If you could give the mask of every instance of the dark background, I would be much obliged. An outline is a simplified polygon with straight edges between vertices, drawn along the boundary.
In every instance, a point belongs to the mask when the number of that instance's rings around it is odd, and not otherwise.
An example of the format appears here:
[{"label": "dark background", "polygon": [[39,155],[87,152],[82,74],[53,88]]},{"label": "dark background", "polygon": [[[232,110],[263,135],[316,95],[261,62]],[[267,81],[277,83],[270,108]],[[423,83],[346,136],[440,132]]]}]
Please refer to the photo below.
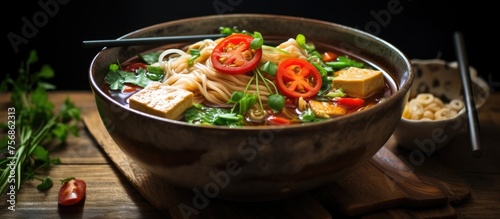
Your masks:
[{"label": "dark background", "polygon": [[[450,61],[456,60],[452,34],[457,30],[463,33],[470,65],[475,67],[481,76],[489,83],[493,90],[500,90],[500,78],[496,72],[498,52],[497,35],[490,32],[498,26],[496,9],[488,3],[465,1],[393,0],[371,1],[350,0],[334,1],[325,1],[309,0],[305,1],[275,0],[260,1],[256,0],[208,0],[190,1],[144,0],[140,1],[96,0],[47,0],[31,1],[10,1],[13,6],[5,7],[2,14],[3,29],[2,52],[8,55],[3,64],[2,78],[7,73],[16,74],[21,61],[25,60],[29,51],[33,49],[38,50],[39,64],[49,64],[54,68],[56,76],[52,81],[60,90],[90,90],[88,82],[88,66],[100,48],[82,48],[82,40],[115,39],[132,31],[154,24],[184,18],[208,15],[238,13],[259,13],[289,15],[329,21],[357,28],[376,35],[397,47],[411,59],[427,59],[438,58]],[[381,15],[388,9],[388,4],[400,4],[402,11],[389,17]],[[378,32],[365,28],[372,21],[378,22],[381,27]],[[39,22],[29,34],[22,33],[28,23]],[[15,45],[8,38],[15,35],[26,40]],[[42,19],[33,21],[37,17]]]}]

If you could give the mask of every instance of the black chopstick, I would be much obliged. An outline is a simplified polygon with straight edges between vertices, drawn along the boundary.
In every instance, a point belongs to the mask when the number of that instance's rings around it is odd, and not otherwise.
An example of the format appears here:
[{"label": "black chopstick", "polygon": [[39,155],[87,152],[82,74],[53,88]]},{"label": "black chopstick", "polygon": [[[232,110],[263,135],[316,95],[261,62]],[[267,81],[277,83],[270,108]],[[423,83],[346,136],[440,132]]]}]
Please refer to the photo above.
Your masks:
[{"label": "black chopstick", "polygon": [[468,61],[466,55],[466,51],[463,37],[461,32],[456,31],[454,34],[454,40],[456,53],[458,60],[459,67],[463,89],[464,90],[466,111],[468,124],[468,128],[471,140],[472,145],[472,155],[475,157],[480,157],[482,153],[480,147],[480,136],[478,120],[472,88],[471,83],[471,78],[470,74]]},{"label": "black chopstick", "polygon": [[222,34],[206,34],[204,35],[195,35],[175,36],[155,37],[133,38],[118,39],[102,40],[93,40],[83,41],[83,47],[98,47],[96,46],[105,47],[131,46],[140,45],[170,43],[190,41],[195,41],[207,39],[215,39],[226,36]]}]

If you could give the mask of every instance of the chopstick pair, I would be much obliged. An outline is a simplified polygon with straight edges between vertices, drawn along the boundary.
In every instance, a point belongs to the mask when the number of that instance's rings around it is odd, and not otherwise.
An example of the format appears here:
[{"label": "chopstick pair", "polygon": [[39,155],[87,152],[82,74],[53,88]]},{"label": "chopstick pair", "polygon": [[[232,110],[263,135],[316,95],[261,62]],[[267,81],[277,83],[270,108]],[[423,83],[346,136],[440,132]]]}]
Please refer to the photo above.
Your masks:
[{"label": "chopstick pair", "polygon": [[207,39],[215,39],[226,36],[222,34],[205,34],[203,35],[195,35],[175,36],[155,37],[133,38],[101,40],[93,40],[83,41],[83,48],[94,47],[110,47],[127,46],[142,45],[153,44],[174,43],[176,42],[195,41]]}]

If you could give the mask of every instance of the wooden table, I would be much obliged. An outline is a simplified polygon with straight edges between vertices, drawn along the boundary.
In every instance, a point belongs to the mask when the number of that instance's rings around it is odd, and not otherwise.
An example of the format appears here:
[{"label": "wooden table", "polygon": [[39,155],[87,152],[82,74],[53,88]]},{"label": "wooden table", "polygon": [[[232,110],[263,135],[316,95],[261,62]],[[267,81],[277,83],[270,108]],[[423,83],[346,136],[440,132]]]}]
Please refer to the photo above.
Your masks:
[{"label": "wooden table", "polygon": [[[70,137],[66,146],[51,151],[51,156],[60,158],[62,163],[43,173],[51,177],[54,181],[54,187],[45,192],[41,192],[36,189],[37,182],[27,181],[16,195],[15,211],[8,210],[9,204],[5,195],[0,196],[0,218],[161,218],[168,217],[168,212],[161,212],[146,200],[121,173],[99,146],[82,123],[79,137]],[[453,170],[470,187],[471,197],[467,202],[455,207],[458,218],[498,218],[500,214],[500,104],[500,91],[493,94],[479,114],[479,118],[481,129],[481,138],[483,155],[479,159],[471,156],[469,139],[467,135],[462,135],[453,140],[453,147],[447,147],[432,155],[434,157]],[[58,207],[57,200],[57,192],[60,185],[58,180],[71,176],[83,179],[87,182],[87,194],[84,205],[70,209]],[[51,92],[50,99],[58,106],[67,96],[82,109],[84,116],[95,112],[96,108],[92,93],[88,91]],[[10,100],[8,94],[0,94],[0,109],[4,112],[9,105]],[[2,114],[0,121],[6,121],[6,113]]]}]

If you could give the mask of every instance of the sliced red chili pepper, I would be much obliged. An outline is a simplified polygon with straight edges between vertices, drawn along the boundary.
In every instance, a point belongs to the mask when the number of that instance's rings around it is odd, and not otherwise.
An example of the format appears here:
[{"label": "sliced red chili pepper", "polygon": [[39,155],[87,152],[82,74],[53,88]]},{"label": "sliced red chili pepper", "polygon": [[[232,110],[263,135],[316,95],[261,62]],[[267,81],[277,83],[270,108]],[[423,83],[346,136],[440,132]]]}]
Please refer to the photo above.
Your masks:
[{"label": "sliced red chili pepper", "polygon": [[220,72],[231,74],[241,74],[249,72],[257,66],[261,59],[262,55],[262,50],[261,48],[254,50],[251,47],[251,43],[254,38],[251,36],[244,34],[234,34],[227,37],[217,44],[213,50],[211,56],[211,61],[214,68]]},{"label": "sliced red chili pepper", "polygon": [[136,85],[124,84],[123,89],[122,87],[122,92],[127,93],[134,92],[139,90],[143,88],[141,87]]},{"label": "sliced red chili pepper", "polygon": [[333,61],[337,59],[338,55],[332,52],[331,52],[327,51],[329,52],[324,52],[322,55],[322,61],[325,62]]},{"label": "sliced red chili pepper", "polygon": [[338,99],[337,98],[336,102],[341,105],[345,107],[350,109],[360,107],[364,104],[364,100],[360,98],[355,98],[343,97]]},{"label": "sliced red chili pepper", "polygon": [[283,117],[275,116],[269,116],[267,119],[267,120],[270,124],[277,125],[288,125],[292,123],[291,120],[288,119]]},{"label": "sliced red chili pepper", "polygon": [[147,69],[147,65],[143,63],[137,62],[138,63],[133,63],[125,67],[124,71],[131,72],[137,72],[138,69]]},{"label": "sliced red chili pepper", "polygon": [[284,61],[279,65],[276,74],[276,82],[278,90],[284,95],[292,98],[307,97],[315,96],[320,89],[322,85],[322,78],[318,70],[311,64],[305,60],[297,58],[292,58]]}]

